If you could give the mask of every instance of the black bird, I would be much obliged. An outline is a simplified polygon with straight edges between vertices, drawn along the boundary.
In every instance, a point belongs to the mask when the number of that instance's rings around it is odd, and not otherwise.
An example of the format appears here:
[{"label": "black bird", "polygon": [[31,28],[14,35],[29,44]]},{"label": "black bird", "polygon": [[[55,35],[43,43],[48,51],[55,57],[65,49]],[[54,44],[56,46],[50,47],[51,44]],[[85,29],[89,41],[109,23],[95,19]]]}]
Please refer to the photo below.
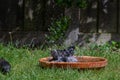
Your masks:
[{"label": "black bird", "polygon": [[4,74],[8,73],[10,71],[11,67],[10,63],[3,58],[0,58],[0,71]]}]

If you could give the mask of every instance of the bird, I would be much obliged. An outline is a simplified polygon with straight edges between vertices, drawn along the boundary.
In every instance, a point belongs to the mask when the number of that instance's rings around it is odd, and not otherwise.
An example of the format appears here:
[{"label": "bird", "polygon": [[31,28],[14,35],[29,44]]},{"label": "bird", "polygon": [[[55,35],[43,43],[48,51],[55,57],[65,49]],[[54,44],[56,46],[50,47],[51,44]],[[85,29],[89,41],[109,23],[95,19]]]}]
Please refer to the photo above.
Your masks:
[{"label": "bird", "polygon": [[62,62],[77,62],[77,59],[73,56],[74,54],[75,46],[71,46],[66,49],[60,50],[56,50],[56,49],[51,51],[51,53],[50,53],[52,57],[53,57],[51,61]]},{"label": "bird", "polygon": [[11,67],[10,63],[6,60],[4,58],[0,58],[0,71],[4,74],[8,73],[10,71]]}]

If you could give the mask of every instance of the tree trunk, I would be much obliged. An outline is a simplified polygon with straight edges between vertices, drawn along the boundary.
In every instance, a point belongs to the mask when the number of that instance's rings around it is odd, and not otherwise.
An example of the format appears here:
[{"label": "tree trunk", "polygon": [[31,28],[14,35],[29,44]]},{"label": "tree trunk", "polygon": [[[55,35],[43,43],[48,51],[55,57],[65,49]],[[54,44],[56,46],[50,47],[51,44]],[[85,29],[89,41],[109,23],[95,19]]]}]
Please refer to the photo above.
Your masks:
[{"label": "tree trunk", "polygon": [[78,39],[79,32],[80,22],[80,8],[72,7],[70,9],[66,9],[65,14],[65,15],[70,17],[71,19],[71,23],[68,29],[66,36],[67,37],[64,43],[66,46],[74,45],[75,43]]}]

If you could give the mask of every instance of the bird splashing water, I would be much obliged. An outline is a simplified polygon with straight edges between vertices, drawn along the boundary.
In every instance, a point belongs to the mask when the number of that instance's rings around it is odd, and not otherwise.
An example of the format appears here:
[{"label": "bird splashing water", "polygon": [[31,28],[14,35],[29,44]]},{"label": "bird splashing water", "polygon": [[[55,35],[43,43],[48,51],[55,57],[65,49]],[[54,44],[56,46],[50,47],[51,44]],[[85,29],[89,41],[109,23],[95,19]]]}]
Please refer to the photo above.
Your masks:
[{"label": "bird splashing water", "polygon": [[53,58],[52,61],[61,62],[77,62],[77,60],[74,56],[74,54],[75,46],[71,46],[66,49],[60,50],[52,50],[51,53],[50,53]]}]

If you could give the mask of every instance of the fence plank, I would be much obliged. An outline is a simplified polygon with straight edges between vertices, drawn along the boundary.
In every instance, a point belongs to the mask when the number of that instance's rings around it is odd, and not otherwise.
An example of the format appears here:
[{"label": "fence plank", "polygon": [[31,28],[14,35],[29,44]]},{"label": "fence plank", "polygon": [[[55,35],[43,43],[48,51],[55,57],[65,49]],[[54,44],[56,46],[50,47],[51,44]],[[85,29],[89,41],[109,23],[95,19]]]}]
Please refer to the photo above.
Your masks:
[{"label": "fence plank", "polygon": [[24,30],[26,31],[30,31],[35,30],[35,27],[33,25],[33,10],[32,1],[30,0],[25,0],[25,10],[24,8],[25,11],[24,16],[25,14],[24,23]]},{"label": "fence plank", "polygon": [[17,24],[18,19],[17,16],[18,16],[17,11],[20,11],[17,9],[18,5],[17,6],[18,1],[16,0],[0,0],[0,31],[10,31],[14,29],[12,28],[15,28]]},{"label": "fence plank", "polygon": [[96,28],[97,23],[96,25],[97,21],[97,0],[93,2],[89,2],[89,3],[86,9],[81,9],[80,16],[80,32],[86,32],[84,33],[89,32],[96,32],[97,31]]},{"label": "fence plank", "polygon": [[65,10],[61,7],[57,6],[53,0],[48,0],[46,4],[46,9],[44,14],[45,16],[44,17],[45,21],[44,26],[45,28],[43,29],[48,30],[49,26],[50,27],[54,20],[59,19],[62,15],[63,17],[64,11]]},{"label": "fence plank", "polygon": [[118,24],[119,34],[120,32],[120,0],[118,0],[118,16],[119,16],[118,20]]},{"label": "fence plank", "polygon": [[116,32],[116,29],[117,25],[116,23],[117,19],[117,15],[116,17],[117,13],[116,5],[117,7],[116,2],[118,0],[110,0],[112,1],[108,0],[109,2],[105,4],[107,5],[103,5],[102,0],[100,0],[100,4],[99,9],[100,7],[99,11],[99,15],[100,13],[99,18],[99,31],[100,33],[105,32]]}]

